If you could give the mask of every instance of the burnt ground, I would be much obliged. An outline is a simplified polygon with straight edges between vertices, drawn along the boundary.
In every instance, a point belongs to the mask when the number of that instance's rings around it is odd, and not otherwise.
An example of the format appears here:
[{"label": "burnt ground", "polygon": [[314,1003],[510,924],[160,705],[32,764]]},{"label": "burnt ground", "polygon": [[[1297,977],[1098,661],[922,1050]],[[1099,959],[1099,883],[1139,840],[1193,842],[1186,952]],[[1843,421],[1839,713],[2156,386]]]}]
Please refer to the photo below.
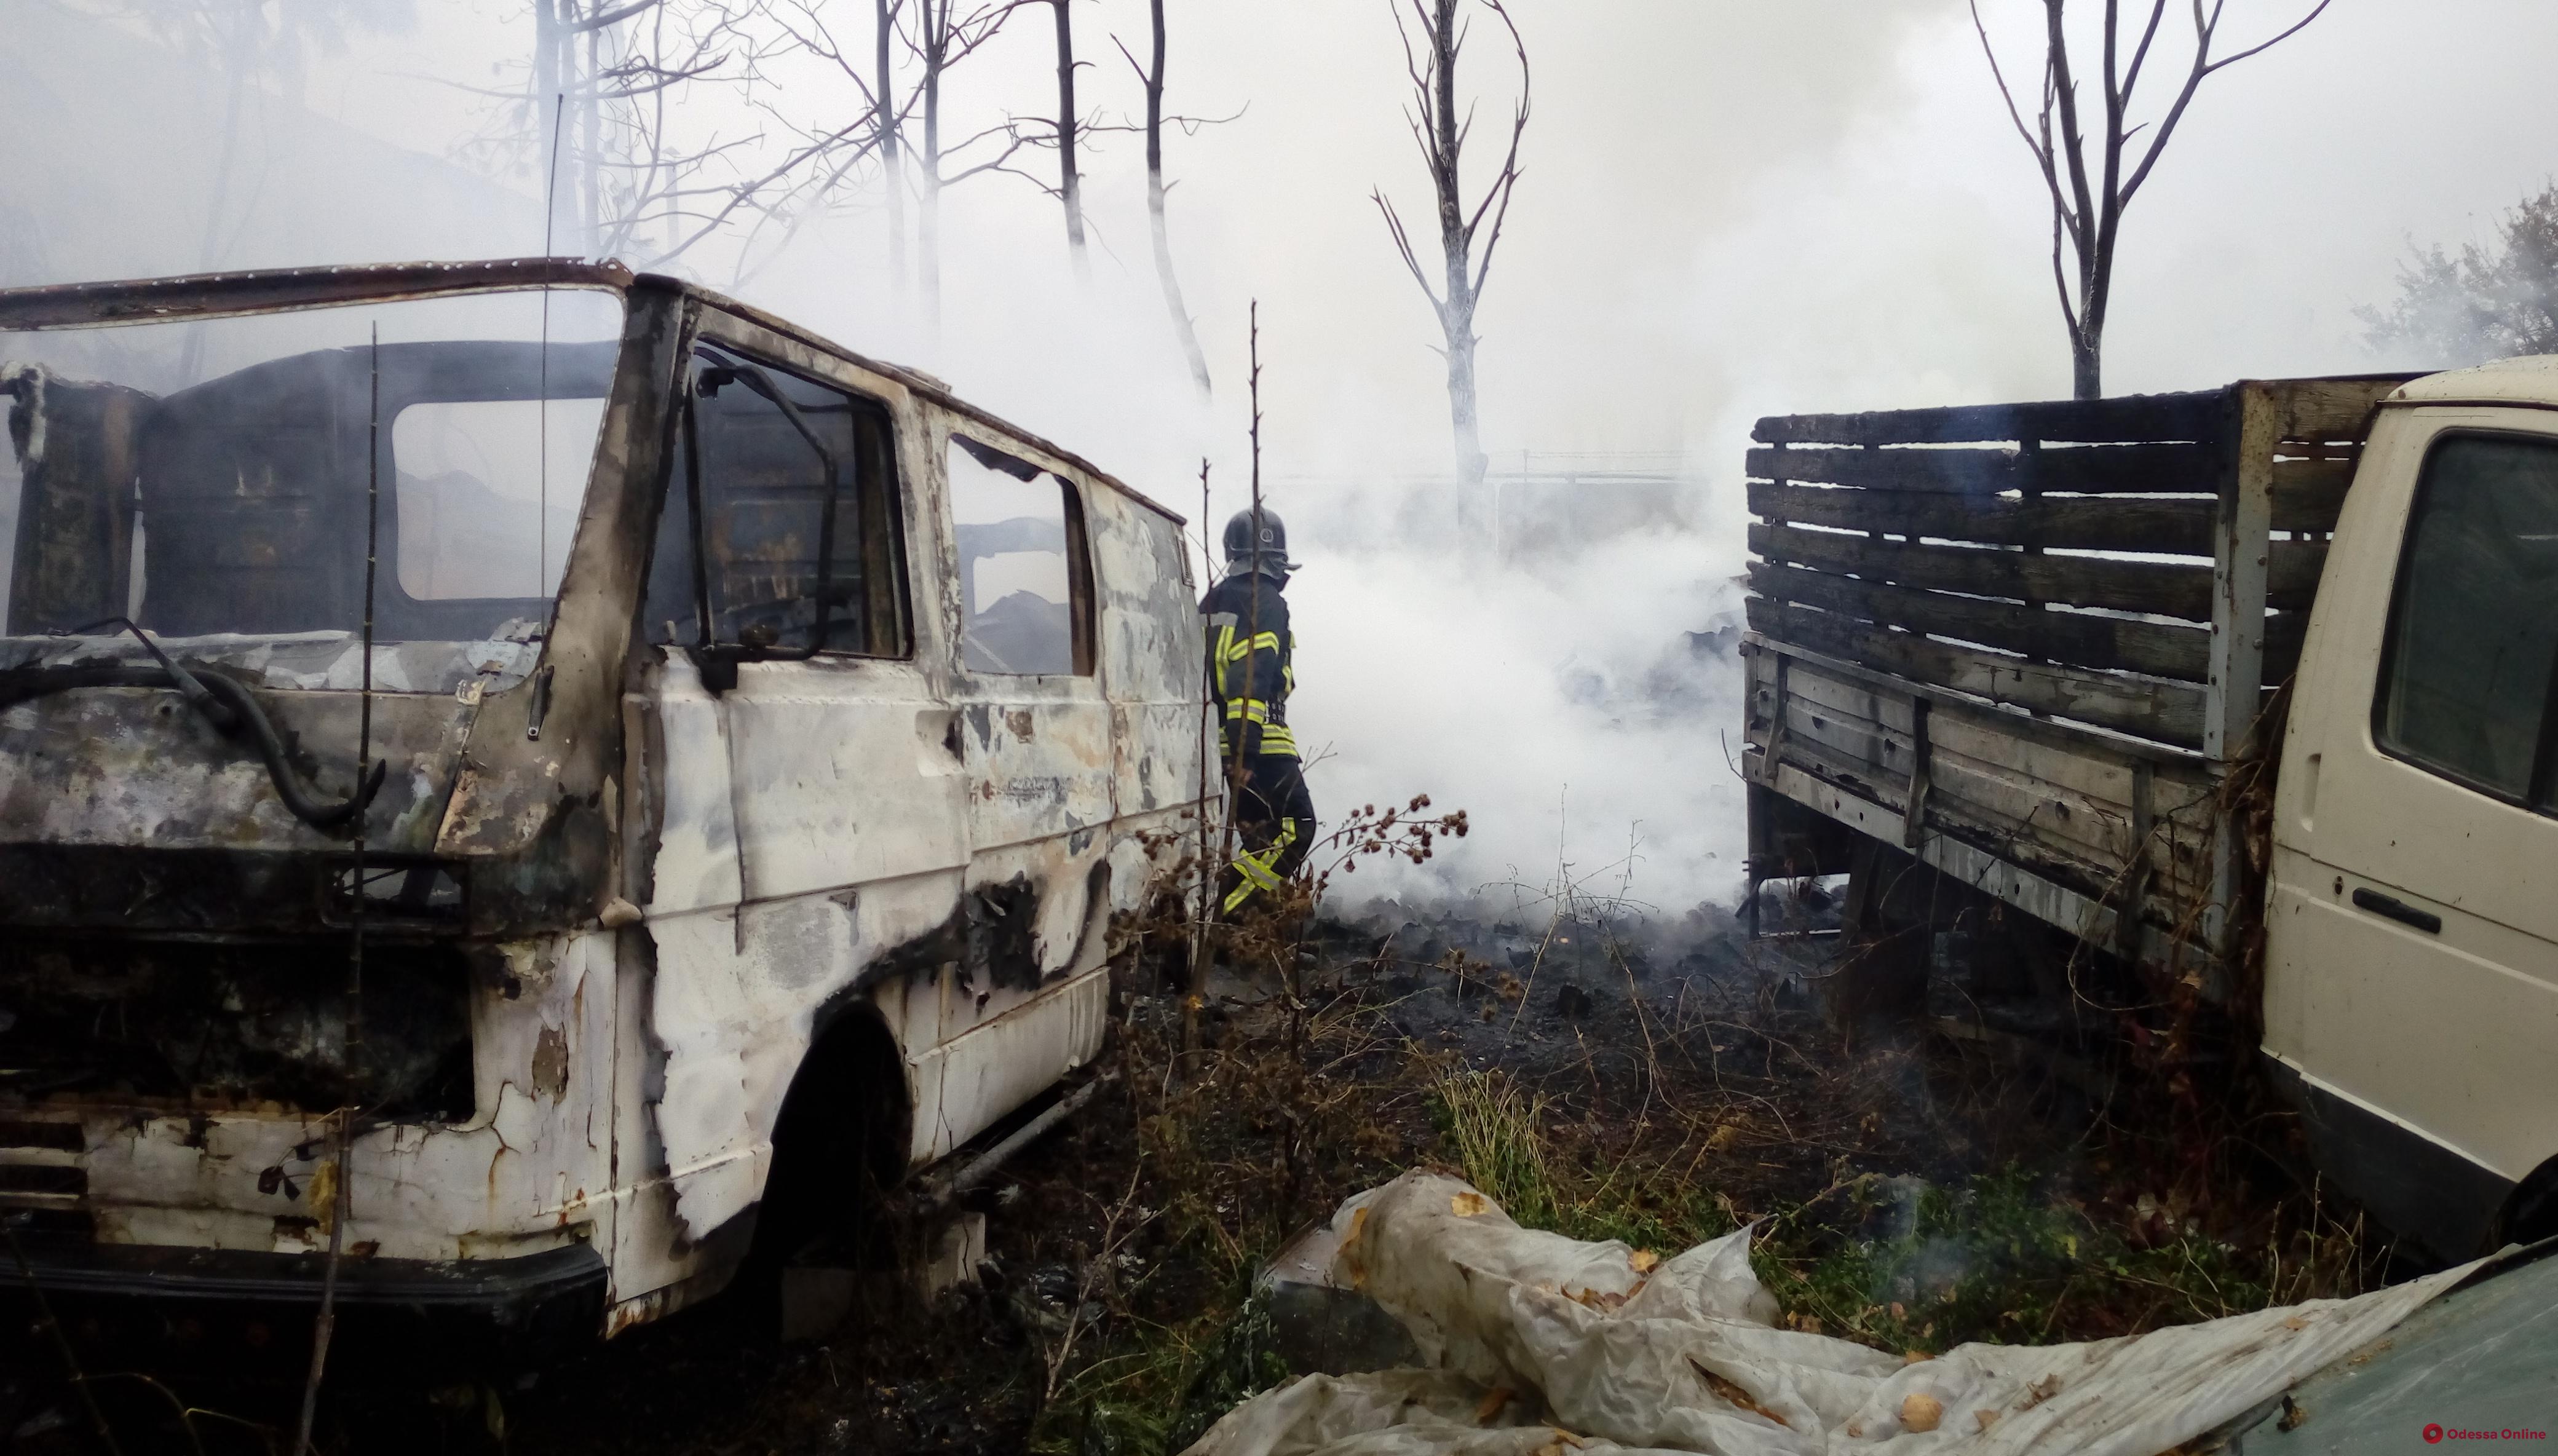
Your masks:
[{"label": "burnt ground", "polygon": [[[1809,990],[1835,959],[1835,941],[1749,942],[1729,914],[1706,908],[1665,926],[1575,903],[1527,923],[1406,918],[1321,926],[1301,941],[1257,940],[1214,982],[1198,1055],[1175,1056],[1182,1005],[1134,955],[1120,970],[1119,1009],[1093,1103],[1016,1160],[978,1202],[989,1223],[984,1280],[930,1305],[867,1309],[822,1342],[782,1345],[754,1300],[733,1295],[538,1372],[448,1383],[341,1381],[324,1401],[321,1449],[333,1452],[1176,1452],[1236,1398],[1287,1376],[1249,1297],[1252,1271],[1286,1239],[1357,1190],[1423,1163],[1464,1171],[1525,1223],[1668,1249],[1764,1218],[1757,1261],[1794,1323],[1896,1349],[1938,1349],[1971,1337],[2023,1341],[2089,1338],[2360,1286],[2376,1258],[2343,1212],[2313,1202],[2285,1175],[2280,1130],[2232,1103],[2225,1142],[2204,1153],[2158,1135],[2129,1080],[1912,1025],[1845,1038],[1811,1009]],[[101,1381],[124,1451],[267,1451],[287,1445],[294,1382],[191,1383]],[[98,1451],[58,1372],[0,1374],[0,1454]]]}]

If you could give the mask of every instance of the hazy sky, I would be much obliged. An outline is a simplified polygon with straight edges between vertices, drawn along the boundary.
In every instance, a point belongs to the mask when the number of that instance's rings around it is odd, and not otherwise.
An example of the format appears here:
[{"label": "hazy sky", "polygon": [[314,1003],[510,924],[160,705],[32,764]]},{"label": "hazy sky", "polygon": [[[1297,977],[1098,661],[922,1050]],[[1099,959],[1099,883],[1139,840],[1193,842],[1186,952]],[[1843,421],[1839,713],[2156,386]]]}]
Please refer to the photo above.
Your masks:
[{"label": "hazy sky", "polygon": [[[1506,572],[1361,538],[1343,501],[1447,459],[1446,405],[1434,326],[1368,199],[1381,186],[1417,220],[1427,212],[1388,0],[1171,0],[1173,107],[1236,120],[1169,140],[1174,247],[1219,384],[1212,413],[1197,409],[1154,292],[1136,139],[1104,136],[1084,164],[1098,247],[1091,287],[1072,284],[1057,207],[1022,182],[990,177],[950,195],[946,314],[936,335],[893,286],[875,207],[819,220],[740,285],[730,250],[705,248],[687,267],[867,352],[927,365],[981,401],[1194,511],[1200,456],[1215,457],[1219,517],[1240,490],[1245,307],[1261,302],[1267,467],[1274,479],[1330,478],[1290,499],[1316,566],[1299,581],[1303,738],[1337,746],[1317,789],[1326,805],[1428,789],[1488,826],[1459,877],[1552,857],[1566,801],[1581,863],[1601,862],[1642,817],[1651,887],[1665,903],[1727,889],[1739,828],[1717,733],[1738,734],[1730,675],[1707,671],[1676,713],[1656,689],[1686,631],[1730,612],[1742,556],[1737,478],[1749,420],[1764,412],[2055,396],[2067,388],[2042,186],[1995,96],[1965,7],[1940,0],[1512,0],[1535,70],[1525,172],[1481,319],[1485,440],[1491,451],[1684,452],[1701,479],[1705,529],[1621,543],[1581,561]],[[2463,242],[2558,171],[2558,8],[2538,0],[2339,0],[2308,32],[2206,83],[2125,226],[2106,364],[2114,393],[2428,363],[2371,358],[2351,309],[2385,299],[2409,242]],[[392,148],[486,166],[466,145],[497,124],[493,105],[456,87],[516,84],[531,37],[519,0],[421,0],[415,24],[312,69],[300,100]],[[949,82],[960,121],[1053,109],[1052,30],[1045,6]],[[466,208],[441,192],[402,227],[428,251],[534,252],[541,238],[535,178],[515,175]],[[228,263],[339,261],[304,200],[329,165],[307,138]],[[1086,102],[1134,113],[1140,94],[1108,37],[1143,38],[1144,0],[1085,0],[1076,7]],[[179,271],[194,265],[203,223],[136,186],[113,239],[118,268]],[[119,148],[202,148],[204,102],[162,97],[98,159],[113,176]],[[1465,79],[1485,95],[1479,135],[1496,141],[1515,75],[1500,35],[1478,25]],[[2038,3],[1981,0],[2014,74],[2033,74]],[[786,68],[776,106],[839,124],[858,102]],[[2291,0],[2228,0],[2228,34],[2252,40],[2299,16]],[[703,109],[701,126],[740,135],[756,118],[737,106]],[[57,273],[103,253],[57,246]],[[870,7],[835,1],[853,33]],[[2180,49],[2147,84],[2173,85]]]}]

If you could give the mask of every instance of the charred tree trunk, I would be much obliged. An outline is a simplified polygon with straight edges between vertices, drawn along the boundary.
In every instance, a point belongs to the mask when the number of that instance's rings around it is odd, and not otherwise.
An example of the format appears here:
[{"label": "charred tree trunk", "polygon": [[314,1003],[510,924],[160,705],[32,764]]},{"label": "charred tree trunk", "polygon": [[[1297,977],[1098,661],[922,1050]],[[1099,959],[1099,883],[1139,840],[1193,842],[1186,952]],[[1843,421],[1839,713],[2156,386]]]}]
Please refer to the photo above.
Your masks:
[{"label": "charred tree trunk", "polygon": [[1528,65],[1523,43],[1501,0],[1476,0],[1503,23],[1516,52],[1522,77],[1508,147],[1493,181],[1470,209],[1464,192],[1462,163],[1470,116],[1460,107],[1456,78],[1465,32],[1460,13],[1469,0],[1413,0],[1419,39],[1403,28],[1408,75],[1414,86],[1414,109],[1406,113],[1432,183],[1443,263],[1441,280],[1434,286],[1396,211],[1380,192],[1374,195],[1401,257],[1429,300],[1441,326],[1458,477],[1467,486],[1481,484],[1487,463],[1481,447],[1476,361],[1476,318],[1508,205],[1520,173],[1518,151],[1529,113]]},{"label": "charred tree trunk", "polygon": [[1059,194],[1064,210],[1069,249],[1080,278],[1088,267],[1076,153],[1077,132],[1070,0],[1052,0],[1056,23],[1059,101],[1057,140],[1060,163]]},{"label": "charred tree trunk", "polygon": [[1461,0],[1437,0],[1431,59],[1434,140],[1431,169],[1445,268],[1443,322],[1449,398],[1457,462],[1461,480],[1469,486],[1481,482],[1485,461],[1480,445],[1475,360],[1478,337],[1474,331],[1477,296],[1470,278],[1472,239],[1467,223],[1460,171],[1464,122],[1459,112],[1455,83],[1460,45],[1456,12]]},{"label": "charred tree trunk", "polygon": [[894,99],[892,45],[898,0],[875,0],[876,34],[876,127],[882,169],[893,292],[902,297],[906,282],[906,256],[905,182],[900,142],[901,125]]},{"label": "charred tree trunk", "polygon": [[[2092,157],[2077,105],[2077,85],[2063,20],[2066,0],[2042,0],[2045,16],[2041,97],[2036,123],[2029,125],[2003,73],[1974,0],[1971,18],[2016,130],[2026,143],[2047,186],[2053,213],[2052,270],[2070,346],[2074,398],[2102,397],[2102,348],[2113,266],[2123,214],[2153,169],[2203,80],[2218,71],[2263,52],[2307,27],[2331,2],[2319,0],[2306,16],[2260,44],[2215,60],[2212,51],[2225,0],[2193,5],[2194,55],[2178,93],[2155,124],[2130,119],[2132,98],[2162,25],[2167,0],[2154,0],[2126,65],[2121,58],[2119,0],[2105,0],[2101,29],[2101,114]],[[2145,128],[2151,135],[2134,157],[2128,144]]]},{"label": "charred tree trunk", "polygon": [[1166,306],[1195,381],[1204,396],[1211,392],[1211,380],[1206,358],[1184,298],[1169,246],[1162,141],[1163,105],[1167,60],[1167,36],[1163,0],[1151,0],[1152,44],[1149,68],[1141,70],[1146,99],[1146,159],[1149,211],[1154,258]]},{"label": "charred tree trunk", "polygon": [[928,325],[937,335],[940,319],[940,194],[942,186],[940,136],[940,84],[947,54],[947,24],[952,0],[924,0],[924,37],[922,85],[924,124],[918,234],[918,276]]}]

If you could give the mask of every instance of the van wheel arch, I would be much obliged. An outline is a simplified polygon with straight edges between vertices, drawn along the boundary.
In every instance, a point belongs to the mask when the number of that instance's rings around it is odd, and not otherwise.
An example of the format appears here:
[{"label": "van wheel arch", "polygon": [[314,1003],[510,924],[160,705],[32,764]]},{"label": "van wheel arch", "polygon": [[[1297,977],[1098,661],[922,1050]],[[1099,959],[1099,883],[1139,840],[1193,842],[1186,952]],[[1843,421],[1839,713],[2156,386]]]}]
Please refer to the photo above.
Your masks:
[{"label": "van wheel arch", "polygon": [[885,1194],[903,1180],[911,1144],[912,1113],[900,1045],[875,1007],[860,1003],[846,1006],[822,1024],[793,1076],[775,1122],[774,1159],[759,1213],[755,1259],[778,1266],[816,1241],[841,1236],[862,1237],[868,1230]]}]

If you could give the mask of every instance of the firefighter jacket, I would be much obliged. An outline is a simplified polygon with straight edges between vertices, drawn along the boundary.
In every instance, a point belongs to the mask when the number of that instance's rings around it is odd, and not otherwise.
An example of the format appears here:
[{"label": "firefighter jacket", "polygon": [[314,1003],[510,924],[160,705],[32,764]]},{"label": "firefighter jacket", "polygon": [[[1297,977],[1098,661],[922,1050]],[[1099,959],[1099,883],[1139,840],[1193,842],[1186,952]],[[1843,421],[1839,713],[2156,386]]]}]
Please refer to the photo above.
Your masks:
[{"label": "firefighter jacket", "polygon": [[1293,687],[1293,639],[1287,605],[1278,583],[1246,573],[1230,576],[1210,588],[1201,604],[1205,627],[1207,679],[1220,722],[1220,759],[1232,756],[1238,732],[1246,760],[1263,756],[1296,759],[1299,753],[1286,720],[1286,700]]}]

